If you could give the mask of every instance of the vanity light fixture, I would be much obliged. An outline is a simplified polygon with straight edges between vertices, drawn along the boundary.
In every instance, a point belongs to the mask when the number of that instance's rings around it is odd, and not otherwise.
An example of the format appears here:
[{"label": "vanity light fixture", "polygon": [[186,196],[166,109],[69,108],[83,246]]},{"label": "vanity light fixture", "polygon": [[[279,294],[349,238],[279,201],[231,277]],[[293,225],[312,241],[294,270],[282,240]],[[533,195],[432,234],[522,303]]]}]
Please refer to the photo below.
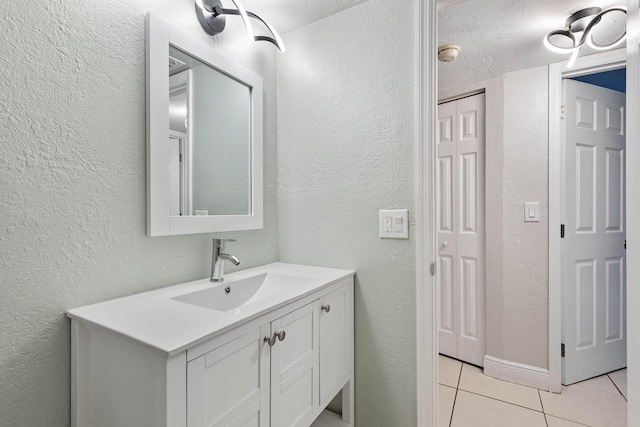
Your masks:
[{"label": "vanity light fixture", "polygon": [[[209,35],[216,35],[224,30],[226,23],[226,15],[237,15],[241,16],[246,28],[249,39],[253,41],[267,41],[275,45],[282,53],[286,50],[283,42],[276,30],[268,22],[258,15],[245,9],[242,5],[239,0],[230,0],[235,4],[236,9],[223,8],[220,0],[195,0],[195,12],[202,27]],[[253,18],[259,21],[266,27],[273,37],[259,35],[255,35],[249,18]]]},{"label": "vanity light fixture", "polygon": [[565,29],[552,31],[547,34],[544,39],[545,48],[557,53],[572,54],[566,68],[573,67],[580,50],[585,44],[596,50],[605,50],[612,49],[625,41],[626,37],[626,30],[615,40],[607,44],[598,44],[594,39],[592,31],[596,25],[600,23],[603,16],[610,13],[615,13],[624,14],[626,19],[627,9],[623,7],[613,7],[603,10],[598,7],[590,7],[578,11],[569,16],[565,22]]}]

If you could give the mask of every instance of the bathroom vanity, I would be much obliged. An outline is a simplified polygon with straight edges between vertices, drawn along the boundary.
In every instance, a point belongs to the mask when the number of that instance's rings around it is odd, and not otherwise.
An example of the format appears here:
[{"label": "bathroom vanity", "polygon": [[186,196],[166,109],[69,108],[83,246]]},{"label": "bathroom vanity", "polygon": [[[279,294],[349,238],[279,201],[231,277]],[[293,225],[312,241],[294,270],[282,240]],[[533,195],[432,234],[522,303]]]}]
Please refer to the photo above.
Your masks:
[{"label": "bathroom vanity", "polygon": [[[224,282],[215,284],[206,279],[173,286],[71,310],[66,314],[71,318],[72,336],[72,426],[167,427],[225,426],[353,426],[353,271],[277,263],[226,275]],[[337,415],[324,409],[341,391],[342,415]]]}]

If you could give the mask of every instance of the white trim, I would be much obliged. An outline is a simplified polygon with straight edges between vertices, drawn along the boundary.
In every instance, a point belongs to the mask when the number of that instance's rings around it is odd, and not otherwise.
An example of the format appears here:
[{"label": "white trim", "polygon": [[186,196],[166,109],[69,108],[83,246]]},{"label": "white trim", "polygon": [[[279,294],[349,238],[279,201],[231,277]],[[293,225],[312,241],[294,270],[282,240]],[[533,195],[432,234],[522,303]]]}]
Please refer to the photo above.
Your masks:
[{"label": "white trim", "polygon": [[[640,36],[640,2],[636,0],[629,0],[628,5],[627,32],[627,141],[634,142],[640,141],[640,122],[638,118],[640,111],[640,56],[639,52]],[[628,426],[640,426],[640,374],[637,361],[640,360],[640,335],[636,333],[640,320],[640,311],[634,308],[627,311],[627,331],[633,331],[627,334],[627,353],[628,367],[627,371],[628,409]],[[636,191],[627,191],[626,196],[627,238],[629,242],[627,253],[627,283],[634,284],[627,287],[627,301],[640,301],[640,289],[637,285],[640,281],[640,251],[638,251],[638,242],[640,242],[640,221],[630,219],[637,218],[638,207],[640,207],[640,193]],[[626,183],[640,183],[640,146],[636,143],[629,143],[626,147]]]},{"label": "white trim", "polygon": [[549,227],[549,339],[549,391],[557,393],[561,392],[561,360],[560,356],[561,332],[561,267],[560,263],[561,247],[559,232],[561,225],[562,199],[562,192],[559,184],[562,167],[562,153],[560,142],[561,135],[560,131],[561,127],[560,116],[562,95],[561,90],[561,77],[557,68],[552,64],[549,68],[549,200],[548,215]]},{"label": "white trim", "polygon": [[436,319],[436,305],[434,280],[430,273],[430,267],[435,251],[434,235],[435,225],[434,171],[437,91],[436,50],[437,42],[437,8],[435,0],[427,1],[418,0],[417,5],[416,56],[416,84],[417,88],[415,153],[416,165],[416,280],[417,384],[417,427],[438,426],[438,371]]},{"label": "white trim", "polygon": [[562,78],[615,69],[625,65],[626,53],[623,49],[578,58],[572,70],[567,68],[568,61],[556,63],[549,65],[549,390],[556,393],[561,392],[561,355],[560,351],[561,337],[561,271],[562,241],[560,237],[560,227],[562,223],[563,179],[563,159],[561,121],[562,87]]},{"label": "white trim", "polygon": [[484,88],[469,91],[444,98],[438,99],[437,104],[439,105],[451,102],[478,95],[485,94],[487,90],[483,87]]},{"label": "white trim", "polygon": [[500,359],[486,355],[484,359],[484,371],[485,375],[502,380],[543,390],[548,390],[549,386],[549,371],[545,369],[537,367]]}]

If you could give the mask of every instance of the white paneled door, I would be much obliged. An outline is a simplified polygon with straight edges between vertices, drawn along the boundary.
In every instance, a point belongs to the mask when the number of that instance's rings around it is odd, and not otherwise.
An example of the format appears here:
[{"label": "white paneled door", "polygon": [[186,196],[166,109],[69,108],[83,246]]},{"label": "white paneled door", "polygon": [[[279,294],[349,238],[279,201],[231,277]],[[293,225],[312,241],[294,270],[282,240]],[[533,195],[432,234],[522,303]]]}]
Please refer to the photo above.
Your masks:
[{"label": "white paneled door", "polygon": [[484,187],[485,117],[484,113],[485,95],[481,94],[439,105],[438,117],[437,166],[437,205],[438,256],[436,266],[436,278],[439,306],[438,324],[440,353],[483,367],[486,346],[485,337],[485,254]]},{"label": "white paneled door", "polygon": [[562,359],[562,384],[570,384],[622,368],[626,366],[625,193],[625,94],[615,91],[572,80],[562,82],[566,117],[563,121],[565,140],[565,177],[563,214],[564,236],[562,243],[563,270],[562,291],[562,337],[565,355]]}]

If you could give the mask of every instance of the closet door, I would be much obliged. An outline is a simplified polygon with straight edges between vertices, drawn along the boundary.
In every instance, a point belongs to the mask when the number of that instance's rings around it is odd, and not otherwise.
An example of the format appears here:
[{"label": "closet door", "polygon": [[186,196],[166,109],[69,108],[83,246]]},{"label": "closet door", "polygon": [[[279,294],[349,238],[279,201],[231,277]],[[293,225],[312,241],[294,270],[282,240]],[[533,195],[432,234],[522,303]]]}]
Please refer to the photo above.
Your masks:
[{"label": "closet door", "polygon": [[482,94],[439,105],[437,152],[437,208],[438,256],[436,266],[436,282],[438,286],[439,313],[438,320],[440,353],[477,365],[482,366],[485,353],[485,304],[484,173],[484,134],[484,95]]}]

